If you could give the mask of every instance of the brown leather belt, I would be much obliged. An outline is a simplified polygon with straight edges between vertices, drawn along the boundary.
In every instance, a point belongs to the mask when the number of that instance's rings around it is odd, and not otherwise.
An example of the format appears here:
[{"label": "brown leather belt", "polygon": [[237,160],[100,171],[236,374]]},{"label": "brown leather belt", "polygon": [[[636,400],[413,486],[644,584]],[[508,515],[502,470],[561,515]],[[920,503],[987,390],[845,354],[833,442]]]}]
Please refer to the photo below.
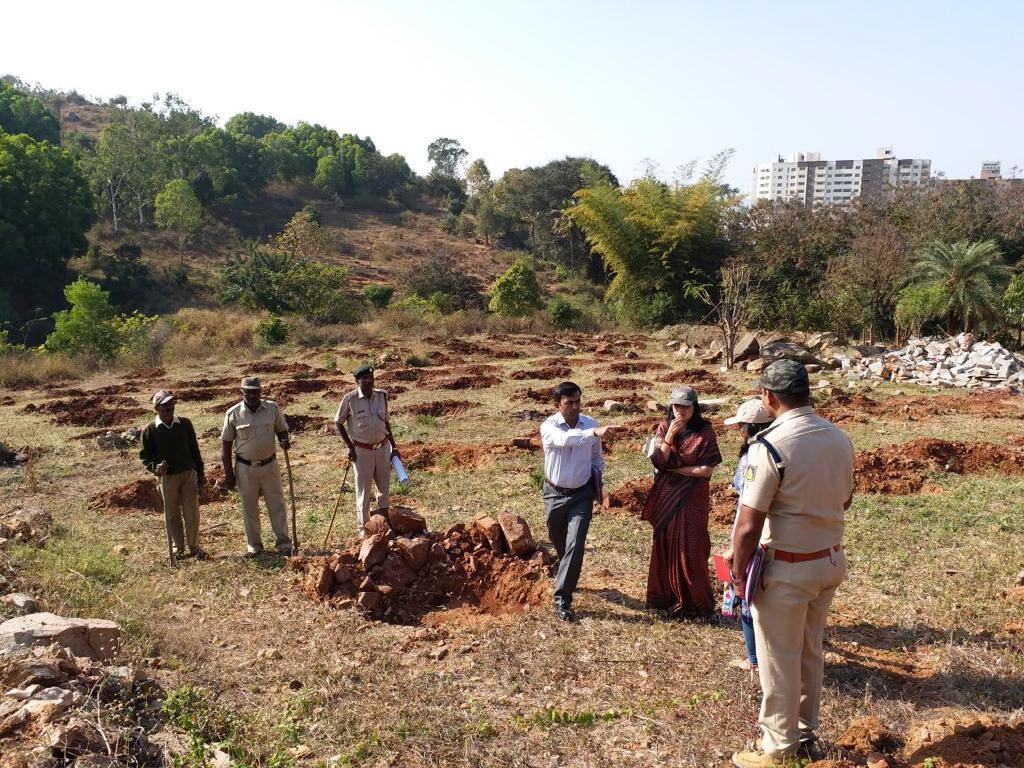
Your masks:
[{"label": "brown leather belt", "polygon": [[387,442],[387,438],[386,438],[375,444],[370,443],[366,443],[354,440],[352,441],[355,446],[368,450],[375,450],[383,445]]},{"label": "brown leather belt", "polygon": [[804,562],[816,560],[831,556],[833,553],[837,553],[843,549],[842,545],[840,544],[832,547],[814,552],[806,553],[796,553],[779,550],[774,550],[774,559],[792,563]]},{"label": "brown leather belt", "polygon": [[276,454],[266,459],[259,461],[252,461],[236,455],[236,461],[244,465],[258,467],[264,466],[272,462],[276,458]]}]

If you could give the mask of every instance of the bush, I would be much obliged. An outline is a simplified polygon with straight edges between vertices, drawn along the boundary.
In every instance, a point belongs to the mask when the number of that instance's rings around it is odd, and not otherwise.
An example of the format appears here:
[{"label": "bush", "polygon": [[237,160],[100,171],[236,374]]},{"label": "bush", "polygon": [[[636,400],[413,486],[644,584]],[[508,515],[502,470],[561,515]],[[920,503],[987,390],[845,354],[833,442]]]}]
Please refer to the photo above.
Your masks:
[{"label": "bush", "polygon": [[492,285],[489,309],[499,315],[518,317],[526,316],[536,309],[542,307],[540,288],[534,271],[524,261],[516,261]]},{"label": "bush", "polygon": [[256,327],[255,333],[265,344],[273,346],[284,343],[287,339],[288,331],[284,322],[278,315],[271,315],[270,317],[259,322]]},{"label": "bush", "polygon": [[394,293],[394,288],[390,286],[375,284],[364,286],[363,292],[363,296],[370,304],[378,309],[383,309],[389,304]]},{"label": "bush", "polygon": [[164,281],[171,287],[182,288],[188,285],[189,281],[189,268],[183,264],[166,265],[162,270],[162,276]]},{"label": "bush", "polygon": [[563,330],[573,328],[579,323],[581,312],[567,300],[560,296],[556,296],[547,304],[547,310],[553,325],[557,328]]},{"label": "bush", "polygon": [[430,299],[437,294],[444,294],[449,298],[450,306],[448,311],[455,311],[473,308],[484,308],[486,303],[480,280],[467,272],[455,259],[447,255],[438,255],[407,271],[403,276],[403,281],[409,292],[422,299]]},{"label": "bush", "polygon": [[620,299],[616,308],[616,319],[620,324],[633,328],[645,328],[658,327],[674,322],[672,298],[663,293],[658,293],[651,296],[643,296],[631,294]]},{"label": "bush", "polygon": [[110,360],[122,354],[130,354],[136,352],[148,342],[148,333],[157,319],[136,313],[130,316],[116,315],[110,303],[110,295],[98,285],[82,278],[64,288],[64,295],[71,308],[54,314],[55,330],[45,339],[44,347],[47,351],[91,355]]}]

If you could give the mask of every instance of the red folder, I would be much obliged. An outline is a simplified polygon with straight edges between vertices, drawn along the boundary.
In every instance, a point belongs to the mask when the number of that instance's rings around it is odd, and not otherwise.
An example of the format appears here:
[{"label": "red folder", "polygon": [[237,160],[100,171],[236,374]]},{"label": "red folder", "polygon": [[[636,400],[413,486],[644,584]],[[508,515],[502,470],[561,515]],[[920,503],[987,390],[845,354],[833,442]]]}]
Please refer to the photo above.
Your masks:
[{"label": "red folder", "polygon": [[715,569],[716,578],[720,581],[727,583],[732,581],[728,566],[723,556],[719,555],[714,555],[713,558]]}]

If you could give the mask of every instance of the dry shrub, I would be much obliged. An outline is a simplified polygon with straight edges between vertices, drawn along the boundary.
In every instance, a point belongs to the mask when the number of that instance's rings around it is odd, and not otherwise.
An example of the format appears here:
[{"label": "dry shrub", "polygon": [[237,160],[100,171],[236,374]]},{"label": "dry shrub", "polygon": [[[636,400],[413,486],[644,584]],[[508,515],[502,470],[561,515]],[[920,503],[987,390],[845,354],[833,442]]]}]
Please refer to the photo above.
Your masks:
[{"label": "dry shrub", "polygon": [[188,308],[180,311],[169,318],[169,325],[164,328],[167,337],[154,341],[161,345],[163,360],[199,359],[203,360],[218,356],[227,351],[249,350],[254,346],[255,328],[261,317],[255,313],[236,312],[226,309],[215,310]]},{"label": "dry shrub", "polygon": [[71,357],[61,354],[48,354],[32,350],[14,352],[0,356],[0,388],[14,388],[35,385],[55,381],[83,378],[90,369],[89,361],[84,358]]}]

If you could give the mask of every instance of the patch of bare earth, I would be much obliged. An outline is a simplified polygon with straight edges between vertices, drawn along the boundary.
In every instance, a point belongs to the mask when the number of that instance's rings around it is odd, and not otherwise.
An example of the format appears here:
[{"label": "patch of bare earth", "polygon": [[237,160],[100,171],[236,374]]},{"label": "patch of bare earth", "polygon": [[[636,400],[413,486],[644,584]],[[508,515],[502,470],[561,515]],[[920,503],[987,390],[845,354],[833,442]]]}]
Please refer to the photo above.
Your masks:
[{"label": "patch of bare earth", "polygon": [[139,406],[138,402],[131,398],[121,396],[93,397],[76,396],[67,400],[48,401],[38,405],[30,403],[21,410],[25,413],[38,413],[50,416],[52,421],[58,425],[102,427],[119,426],[127,426],[140,416],[146,415],[147,411]]},{"label": "patch of bare earth", "polygon": [[993,471],[1014,475],[1024,474],[1024,449],[1005,447],[989,443],[970,443],[924,438],[897,445],[892,445],[857,454],[854,467],[856,491],[864,493],[879,493],[906,495],[922,491],[929,476],[936,473],[975,474]]},{"label": "patch of bare earth", "polygon": [[836,395],[824,402],[816,409],[822,416],[837,424],[848,423],[867,423],[880,419],[896,421],[924,421],[944,416],[963,414],[985,419],[1020,417],[1024,411],[1024,398],[1005,392],[979,392],[960,395],[948,394],[931,396],[923,395],[895,395],[889,398],[876,400],[861,393]]},{"label": "patch of bare earth", "polygon": [[413,405],[403,409],[415,415],[437,417],[444,417],[461,414],[479,406],[481,403],[459,400],[440,400]]}]

